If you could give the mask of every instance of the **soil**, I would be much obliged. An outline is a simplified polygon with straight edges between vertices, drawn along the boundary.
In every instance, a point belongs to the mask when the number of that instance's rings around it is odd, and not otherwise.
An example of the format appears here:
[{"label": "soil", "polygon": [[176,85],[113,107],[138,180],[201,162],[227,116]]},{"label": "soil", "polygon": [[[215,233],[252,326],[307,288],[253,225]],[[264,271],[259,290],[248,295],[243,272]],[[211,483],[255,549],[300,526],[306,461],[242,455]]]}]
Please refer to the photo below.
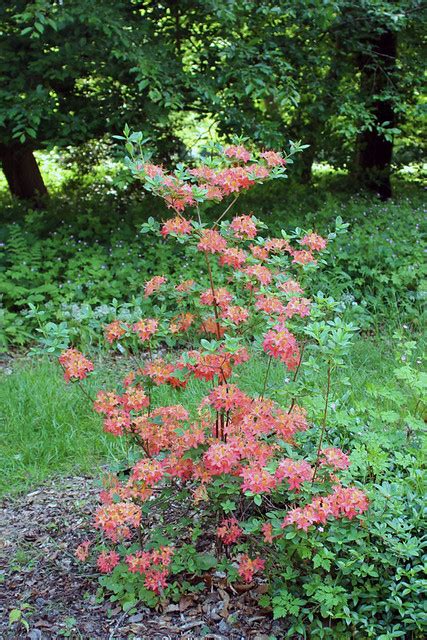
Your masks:
[{"label": "soil", "polygon": [[[100,602],[96,595],[98,587],[98,573],[75,560],[74,550],[91,532],[90,520],[97,501],[98,487],[92,478],[72,477],[52,480],[26,495],[4,498],[1,504],[0,568],[2,579],[2,590],[0,596],[0,639],[5,640],[13,639],[48,640],[63,638],[90,640],[200,640],[267,640],[272,637],[285,638],[285,631],[280,622],[273,622],[271,616],[257,605],[257,600],[265,585],[255,583],[248,589],[238,590],[213,581],[210,591],[197,596],[183,597],[178,604],[169,603],[155,611],[139,605],[136,612],[124,613],[119,606],[106,600]],[[9,617],[12,610],[21,610],[21,621],[10,623]]]}]

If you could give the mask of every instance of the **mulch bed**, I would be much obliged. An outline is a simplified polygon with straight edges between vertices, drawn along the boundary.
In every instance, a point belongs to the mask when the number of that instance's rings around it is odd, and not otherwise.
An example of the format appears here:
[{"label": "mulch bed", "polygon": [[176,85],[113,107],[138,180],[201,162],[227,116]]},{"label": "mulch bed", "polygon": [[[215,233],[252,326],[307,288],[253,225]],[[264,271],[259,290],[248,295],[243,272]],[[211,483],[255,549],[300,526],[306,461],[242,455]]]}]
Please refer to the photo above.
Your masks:
[{"label": "mulch bed", "polygon": [[[211,591],[194,598],[182,598],[180,604],[170,603],[163,610],[153,611],[141,606],[131,614],[125,613],[114,603],[97,601],[96,594],[98,587],[97,574],[75,560],[73,553],[76,547],[91,531],[90,521],[97,499],[98,490],[93,479],[80,477],[53,480],[24,496],[2,499],[0,516],[2,526],[0,544],[0,567],[3,578],[2,591],[0,595],[0,638],[7,640],[26,638],[33,640],[52,640],[64,637],[73,639],[132,640],[185,640],[267,640],[272,635],[282,639],[286,635],[283,627],[257,606],[260,584],[242,593],[213,584]],[[20,622],[9,626],[9,611],[20,608],[29,626],[29,632]]]}]

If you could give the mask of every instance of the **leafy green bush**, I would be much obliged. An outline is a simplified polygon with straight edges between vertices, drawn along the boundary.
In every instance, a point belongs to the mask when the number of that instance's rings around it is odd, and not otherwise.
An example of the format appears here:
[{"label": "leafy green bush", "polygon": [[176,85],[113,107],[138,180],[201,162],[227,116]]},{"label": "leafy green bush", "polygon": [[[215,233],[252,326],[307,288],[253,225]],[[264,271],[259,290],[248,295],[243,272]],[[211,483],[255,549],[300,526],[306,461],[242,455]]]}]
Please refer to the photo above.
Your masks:
[{"label": "leafy green bush", "polygon": [[[414,456],[397,454],[392,465],[393,472],[388,471],[371,489],[372,507],[363,527],[358,527],[348,523],[347,527],[331,525],[326,533],[320,532],[315,535],[308,535],[301,532],[290,532],[285,536],[278,559],[279,563],[276,589],[271,596],[262,596],[261,604],[272,607],[275,618],[285,617],[291,624],[288,637],[298,633],[305,637],[305,627],[309,624],[312,638],[346,638],[357,629],[358,637],[381,639],[420,637],[427,628],[427,616],[422,604],[422,594],[427,586],[423,569],[425,558],[426,538],[424,534],[423,499],[425,489],[422,469],[410,469],[417,464]],[[300,573],[293,569],[297,560]]]}]

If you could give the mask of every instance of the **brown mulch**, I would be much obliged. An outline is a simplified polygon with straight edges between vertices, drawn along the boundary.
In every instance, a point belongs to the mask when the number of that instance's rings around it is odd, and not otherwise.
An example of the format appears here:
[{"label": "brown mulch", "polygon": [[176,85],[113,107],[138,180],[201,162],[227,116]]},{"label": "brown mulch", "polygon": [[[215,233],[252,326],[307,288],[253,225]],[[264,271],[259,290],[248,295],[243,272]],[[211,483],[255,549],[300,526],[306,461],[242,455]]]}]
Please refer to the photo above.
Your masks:
[{"label": "brown mulch", "polygon": [[[267,640],[272,635],[282,639],[285,635],[283,627],[257,606],[256,601],[264,585],[256,585],[242,593],[213,583],[211,591],[192,598],[182,598],[179,604],[168,603],[163,610],[153,611],[139,605],[136,612],[125,613],[114,603],[97,600],[97,574],[75,560],[73,553],[75,548],[90,533],[90,521],[97,498],[97,488],[93,479],[74,477],[47,482],[38,489],[20,497],[3,499],[1,506],[0,570],[3,578],[0,596],[0,639],[51,640],[61,638],[104,640],[185,640]],[[9,625],[9,612],[19,608],[28,624],[29,631],[19,622]]]}]

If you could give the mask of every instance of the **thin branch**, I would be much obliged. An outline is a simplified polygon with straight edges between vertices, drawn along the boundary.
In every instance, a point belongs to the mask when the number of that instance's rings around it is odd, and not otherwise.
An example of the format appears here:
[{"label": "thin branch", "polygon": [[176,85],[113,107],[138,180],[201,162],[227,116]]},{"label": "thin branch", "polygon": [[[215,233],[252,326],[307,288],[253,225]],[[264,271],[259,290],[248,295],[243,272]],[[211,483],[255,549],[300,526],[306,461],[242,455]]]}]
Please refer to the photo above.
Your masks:
[{"label": "thin branch", "polygon": [[272,360],[272,356],[270,356],[268,362],[268,364],[266,374],[264,380],[263,388],[261,396],[261,400],[262,398],[263,400],[266,389],[267,383],[271,365]]},{"label": "thin branch", "polygon": [[322,447],[323,441],[324,436],[326,428],[326,423],[328,407],[330,391],[331,381],[331,371],[332,367],[330,362],[328,362],[327,379],[327,386],[325,396],[325,402],[322,423],[321,433],[318,446],[317,453],[316,461],[312,479],[312,484],[314,483],[320,462],[320,455]]},{"label": "thin branch", "polygon": [[222,219],[228,212],[235,203],[237,200],[239,196],[239,193],[228,206],[225,210],[216,221],[213,225],[213,229],[218,226],[219,223]]}]

